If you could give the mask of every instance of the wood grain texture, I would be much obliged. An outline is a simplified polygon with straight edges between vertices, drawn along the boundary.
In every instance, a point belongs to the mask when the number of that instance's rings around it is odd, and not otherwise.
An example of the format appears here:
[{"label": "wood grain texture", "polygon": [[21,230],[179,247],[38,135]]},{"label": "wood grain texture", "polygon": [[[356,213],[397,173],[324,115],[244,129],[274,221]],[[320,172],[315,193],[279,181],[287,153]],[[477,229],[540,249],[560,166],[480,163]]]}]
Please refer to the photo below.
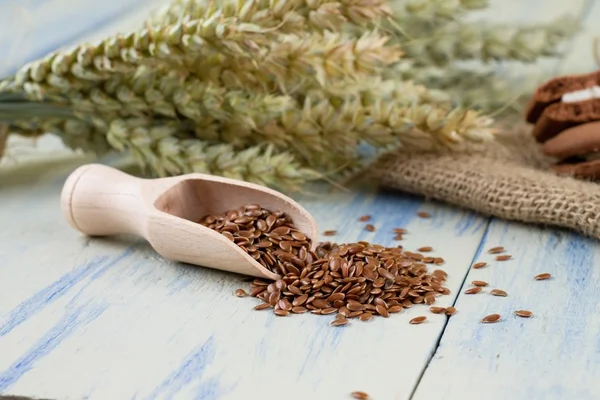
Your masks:
[{"label": "wood grain texture", "polygon": [[[3,245],[0,255],[0,393],[60,399],[138,398],[143,399],[181,398],[238,399],[260,390],[262,399],[276,399],[286,390],[289,399],[344,399],[352,390],[364,390],[379,398],[408,399],[443,330],[446,317],[432,314],[428,323],[418,326],[408,325],[409,318],[426,313],[427,306],[419,306],[385,320],[379,318],[366,323],[353,322],[342,329],[329,326],[330,317],[318,317],[311,314],[279,318],[270,313],[251,310],[258,301],[248,298],[238,299],[231,292],[243,285],[236,275],[170,263],[160,258],[143,241],[119,242],[114,240],[86,239],[67,226],[60,213],[58,200],[65,173],[35,185],[3,187],[0,220],[9,221],[12,215],[21,215],[19,223],[9,224],[0,234]],[[300,200],[317,219],[322,230],[337,229],[341,235],[329,239],[340,241],[368,240],[392,245],[393,227],[410,229],[403,244],[411,249],[430,244],[447,262],[443,267],[450,275],[448,285],[453,294],[439,299],[441,305],[451,304],[486,226],[486,220],[472,214],[433,204],[422,204],[421,199],[364,190],[354,193],[335,193]],[[376,232],[366,232],[357,217],[364,214],[372,214]],[[396,365],[403,359],[402,380],[397,381],[397,369],[380,367]],[[432,213],[430,220],[415,217],[420,209]]]},{"label": "wood grain texture", "polygon": [[[599,349],[600,323],[596,316],[600,310],[600,248],[597,242],[585,239],[570,232],[535,230],[511,223],[493,220],[475,260],[490,261],[490,267],[470,271],[456,304],[458,313],[450,319],[438,348],[421,381],[413,399],[452,398],[475,399],[485,393],[485,398],[500,399],[538,399],[551,400],[568,399],[589,400],[598,398],[598,386],[597,379],[600,374],[600,354]],[[498,245],[504,246],[513,257],[510,261],[496,262],[486,249]],[[484,280],[491,285],[475,296],[461,294],[473,280]],[[495,324],[481,324],[480,319],[491,313],[500,313],[503,319]],[[520,309],[530,310],[535,315],[529,319],[514,316],[513,312]],[[496,297],[489,294],[492,288],[500,288],[508,293],[508,297]],[[552,279],[545,281],[535,281],[534,276],[545,272],[552,273]]]},{"label": "wood grain texture", "polygon": [[[376,399],[437,398],[546,399],[589,399],[595,394],[598,359],[598,294],[597,244],[570,234],[495,221],[488,227],[488,220],[462,210],[424,202],[418,198],[376,191],[371,186],[352,193],[324,193],[298,199],[318,220],[320,230],[337,229],[339,236],[323,238],[343,242],[361,240],[393,245],[391,228],[404,227],[410,230],[402,244],[411,249],[430,244],[445,259],[452,295],[440,298],[440,305],[456,304],[460,312],[450,318],[425,312],[425,307],[416,307],[386,320],[379,319],[335,329],[328,325],[331,318],[303,315],[284,318],[252,310],[255,299],[233,297],[232,292],[243,285],[237,275],[163,261],[143,240],[124,238],[117,240],[85,238],[69,227],[60,212],[60,190],[68,173],[91,158],[73,155],[45,137],[26,163],[0,171],[0,221],[4,222],[0,235],[0,394],[53,399],[246,399],[259,392],[262,399],[327,399],[346,399],[352,390],[366,391]],[[26,12],[15,14],[16,6],[0,1],[0,31],[3,54],[11,55],[0,70],[9,72],[23,61],[37,58],[57,46],[95,39],[136,26],[150,9],[164,1],[150,0],[103,1],[29,0],[18,3]],[[480,16],[495,21],[546,21],[566,13],[584,16],[593,33],[599,1],[493,0],[491,9]],[[506,246],[516,259],[476,271],[468,270],[474,259],[490,258],[480,250],[499,244]],[[482,294],[457,297],[472,279],[483,279],[510,292],[506,299]],[[566,71],[592,64],[578,43],[561,69]],[[560,67],[554,60],[519,69],[540,77]],[[478,320],[488,312],[501,312],[505,319],[496,325],[480,325]],[[355,218],[370,213],[377,232],[367,233]],[[529,308],[536,314],[529,321],[508,315],[514,308]],[[531,278],[543,269],[555,275],[551,281],[536,282]],[[430,321],[418,326],[409,325],[407,320],[423,313]],[[418,219],[415,214],[421,209],[431,212],[432,219]],[[14,15],[29,15],[29,25],[23,23]],[[499,67],[500,74],[512,68],[508,65]]]}]

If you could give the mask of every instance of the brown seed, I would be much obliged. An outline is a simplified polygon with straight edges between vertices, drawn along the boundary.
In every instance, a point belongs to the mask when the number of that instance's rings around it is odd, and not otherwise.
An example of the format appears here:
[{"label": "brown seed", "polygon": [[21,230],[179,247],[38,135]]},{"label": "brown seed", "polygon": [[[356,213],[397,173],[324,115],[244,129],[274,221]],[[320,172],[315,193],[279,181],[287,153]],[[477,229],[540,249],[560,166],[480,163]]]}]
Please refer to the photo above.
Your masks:
[{"label": "brown seed", "polygon": [[484,287],[488,286],[488,283],[484,281],[480,281],[476,280],[471,283],[475,286],[480,287]]},{"label": "brown seed", "polygon": [[546,280],[551,278],[551,274],[549,273],[543,273],[538,275],[533,279],[538,280]]},{"label": "brown seed", "polygon": [[480,269],[488,265],[487,264],[486,262],[478,262],[473,265],[474,270],[475,269]]},{"label": "brown seed", "polygon": [[299,313],[304,313],[308,311],[308,309],[302,306],[294,306],[291,311],[294,313],[301,314]]},{"label": "brown seed", "polygon": [[493,247],[488,250],[488,253],[491,254],[496,254],[501,253],[505,251],[504,247],[500,246],[496,246],[498,247]]},{"label": "brown seed", "polygon": [[263,303],[254,307],[254,310],[263,310],[271,307],[269,303]]},{"label": "brown seed", "polygon": [[289,315],[289,311],[281,309],[279,309],[274,311],[274,314],[278,316],[287,316]]},{"label": "brown seed", "polygon": [[326,301],[322,299],[316,299],[311,303],[316,307],[322,309],[327,308],[329,307]]},{"label": "brown seed", "polygon": [[333,236],[337,234],[337,231],[335,230],[327,230],[323,232],[323,235],[326,236]]},{"label": "brown seed", "polygon": [[495,259],[498,261],[506,261],[511,259],[513,257],[510,255],[500,255],[495,257]]},{"label": "brown seed", "polygon": [[422,211],[418,212],[417,215],[421,218],[429,218],[432,216],[429,213]]},{"label": "brown seed", "polygon": [[322,309],[321,312],[322,315],[328,315],[334,313],[338,311],[337,309],[332,307],[327,307],[329,308]]},{"label": "brown seed", "polygon": [[476,287],[468,289],[463,293],[466,294],[476,294],[480,292],[482,290],[481,287]]},{"label": "brown seed", "polygon": [[404,309],[403,306],[399,305],[394,305],[390,307],[389,306],[388,312],[391,313],[396,313],[400,312]]},{"label": "brown seed", "polygon": [[368,232],[373,232],[377,229],[372,224],[368,224],[365,226],[365,230],[370,231]]},{"label": "brown seed", "polygon": [[358,220],[361,222],[365,222],[371,219],[371,216],[369,215],[363,215],[365,216],[361,216]]},{"label": "brown seed", "polygon": [[434,249],[430,246],[423,246],[425,247],[421,247],[416,250],[419,252],[430,252]]},{"label": "brown seed", "polygon": [[343,300],[344,300],[345,296],[344,293],[337,292],[330,295],[327,299],[328,302],[332,303],[336,301]]},{"label": "brown seed", "polygon": [[446,308],[442,307],[437,307],[433,306],[435,307],[430,307],[430,311],[435,314],[439,314],[444,313],[446,312]]},{"label": "brown seed", "polygon": [[376,308],[377,313],[381,315],[382,317],[387,318],[389,317],[389,313],[387,309],[382,305],[377,305]]},{"label": "brown seed", "polygon": [[280,309],[287,311],[290,311],[292,308],[292,306],[287,299],[282,299],[277,303]]},{"label": "brown seed", "polygon": [[373,314],[369,312],[363,312],[359,317],[360,320],[362,321],[366,321],[370,320],[373,316]]},{"label": "brown seed", "polygon": [[498,314],[492,314],[485,317],[480,321],[483,323],[493,323],[498,322],[501,318],[502,317]]},{"label": "brown seed", "polygon": [[456,308],[454,307],[447,307],[445,313],[446,311],[446,315],[450,316],[455,314],[456,312]]},{"label": "brown seed", "polygon": [[527,318],[529,318],[533,316],[533,314],[531,311],[525,310],[518,310],[514,312],[514,314],[520,317]]},{"label": "brown seed", "polygon": [[425,316],[419,316],[414,318],[409,321],[410,324],[420,324],[426,321],[427,319],[427,317]]},{"label": "brown seed", "polygon": [[241,289],[237,289],[236,291],[235,289],[234,295],[238,297],[243,297],[247,296],[247,292],[245,290]]},{"label": "brown seed", "polygon": [[428,295],[424,297],[424,303],[428,305],[434,304],[435,302],[435,297],[432,295]]},{"label": "brown seed", "polygon": [[494,289],[490,291],[490,294],[496,296],[505,297],[507,296],[507,292],[503,291],[505,290],[498,289]]},{"label": "brown seed", "polygon": [[304,304],[308,298],[308,296],[309,295],[305,294],[294,299],[292,303],[293,306],[300,306]]},{"label": "brown seed", "polygon": [[349,320],[345,318],[343,319],[337,319],[337,318],[330,322],[330,325],[335,326],[343,326],[348,324]]},{"label": "brown seed", "polygon": [[367,400],[369,399],[369,395],[367,393],[360,391],[355,391],[351,393],[351,395],[354,399],[361,400]]}]

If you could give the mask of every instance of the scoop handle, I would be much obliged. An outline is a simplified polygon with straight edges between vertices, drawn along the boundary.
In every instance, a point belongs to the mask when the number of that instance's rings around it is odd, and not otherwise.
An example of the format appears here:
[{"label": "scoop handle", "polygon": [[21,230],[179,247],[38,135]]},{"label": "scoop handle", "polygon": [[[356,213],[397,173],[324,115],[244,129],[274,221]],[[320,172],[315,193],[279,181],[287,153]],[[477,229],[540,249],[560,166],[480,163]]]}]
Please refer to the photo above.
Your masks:
[{"label": "scoop handle", "polygon": [[66,180],[61,193],[61,205],[64,216],[72,227],[87,235],[94,236],[103,236],[123,234],[132,234],[143,235],[146,217],[146,206],[141,195],[142,179],[134,177],[114,168],[99,164],[86,164],[73,171]]}]

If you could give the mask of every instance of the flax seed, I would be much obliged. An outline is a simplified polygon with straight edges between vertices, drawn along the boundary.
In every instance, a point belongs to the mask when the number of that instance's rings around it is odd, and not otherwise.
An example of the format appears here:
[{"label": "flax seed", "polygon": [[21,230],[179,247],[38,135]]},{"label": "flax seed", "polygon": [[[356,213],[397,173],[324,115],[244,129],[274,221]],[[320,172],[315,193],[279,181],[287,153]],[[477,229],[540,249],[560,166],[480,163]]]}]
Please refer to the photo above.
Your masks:
[{"label": "flax seed", "polygon": [[387,309],[383,306],[381,305],[377,305],[376,308],[377,313],[382,316],[382,317],[387,318],[389,317],[389,313]]},{"label": "flax seed", "polygon": [[468,289],[463,293],[466,294],[476,294],[482,291],[481,287],[474,287],[469,289]]},{"label": "flax seed", "polygon": [[499,255],[494,258],[498,261],[506,261],[511,259],[513,257],[510,255]]},{"label": "flax seed", "polygon": [[241,289],[237,289],[234,293],[235,296],[239,297],[243,297],[247,296],[247,294],[245,290]]},{"label": "flax seed", "polygon": [[323,232],[323,235],[326,236],[333,236],[337,234],[337,231],[335,230],[327,230]]},{"label": "flax seed", "polygon": [[442,307],[438,307],[434,306],[435,307],[430,307],[430,312],[431,312],[435,314],[439,314],[444,313],[446,312],[446,308]]},{"label": "flax seed", "polygon": [[454,307],[447,307],[445,313],[447,314],[445,315],[451,316],[455,314],[456,312],[456,308]]},{"label": "flax seed", "polygon": [[423,246],[425,247],[421,247],[416,250],[419,252],[429,252],[433,251],[433,248],[430,246]]},{"label": "flax seed", "polygon": [[487,263],[485,262],[478,262],[476,263],[471,267],[475,269],[480,269],[485,267],[486,265],[487,267]]},{"label": "flax seed", "polygon": [[505,297],[507,296],[507,292],[503,290],[499,289],[494,289],[490,291],[490,294],[496,296]]},{"label": "flax seed", "polygon": [[500,246],[496,246],[498,247],[493,247],[488,250],[488,253],[491,254],[496,254],[501,253],[505,251],[504,247]]},{"label": "flax seed", "polygon": [[345,318],[343,319],[335,319],[329,323],[331,324],[329,325],[335,326],[335,327],[347,325],[349,321],[349,320]]},{"label": "flax seed", "polygon": [[351,395],[354,399],[361,400],[367,400],[369,399],[369,395],[367,393],[360,391],[355,391],[351,393]]},{"label": "flax seed", "polygon": [[254,310],[263,310],[271,307],[269,303],[263,303],[254,307]]},{"label": "flax seed", "polygon": [[551,278],[551,274],[549,273],[543,273],[534,277],[535,280],[546,280]]},{"label": "flax seed", "polygon": [[308,309],[302,306],[294,306],[291,311],[294,313],[299,314],[304,313],[308,311]]},{"label": "flax seed", "polygon": [[374,232],[376,230],[375,226],[371,224],[368,224],[365,226],[365,230],[370,232]]},{"label": "flax seed", "polygon": [[396,313],[400,312],[404,309],[403,306],[399,305],[394,305],[388,308],[388,310],[389,313]]},{"label": "flax seed", "polygon": [[284,317],[289,315],[290,314],[289,311],[281,309],[277,309],[279,310],[274,310],[274,314],[278,316]]},{"label": "flax seed", "polygon": [[369,221],[371,218],[371,216],[369,215],[364,215],[360,217],[359,217],[358,221],[363,222]]},{"label": "flax seed", "polygon": [[518,310],[514,312],[514,314],[520,317],[527,318],[529,318],[533,316],[533,314],[531,311],[525,310]]},{"label": "flax seed", "polygon": [[336,308],[332,307],[327,307],[329,308],[322,309],[321,312],[322,315],[327,315],[332,314],[338,311]]},{"label": "flax seed", "polygon": [[427,319],[427,317],[425,316],[419,316],[414,318],[409,321],[410,324],[420,324],[426,321]]},{"label": "flax seed", "polygon": [[429,218],[432,216],[427,212],[421,211],[416,214],[421,218]]},{"label": "flax seed", "polygon": [[369,320],[373,317],[373,314],[369,312],[363,312],[359,317],[360,320],[365,322]]},{"label": "flax seed", "polygon": [[476,280],[471,283],[475,286],[480,287],[484,287],[488,286],[488,283],[484,281],[480,281]]},{"label": "flax seed", "polygon": [[498,322],[501,318],[502,317],[498,314],[492,314],[485,317],[480,321],[483,323],[494,323]]}]

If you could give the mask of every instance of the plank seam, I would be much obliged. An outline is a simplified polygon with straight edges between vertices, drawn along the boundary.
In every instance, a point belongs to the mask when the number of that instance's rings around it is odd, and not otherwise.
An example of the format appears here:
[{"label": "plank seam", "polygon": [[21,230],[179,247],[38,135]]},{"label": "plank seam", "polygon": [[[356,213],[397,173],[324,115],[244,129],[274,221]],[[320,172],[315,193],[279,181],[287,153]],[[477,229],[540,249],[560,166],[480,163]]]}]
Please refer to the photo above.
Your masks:
[{"label": "plank seam", "polygon": [[[461,284],[454,301],[452,302],[452,306],[455,306],[468,278],[472,264],[477,260],[484,248],[493,218],[489,216],[485,229],[478,246],[469,265],[469,267],[466,271]],[[420,373],[414,386],[409,396],[409,400],[412,400],[433,358],[437,352],[442,339],[448,326],[451,317],[447,318],[435,344],[433,350],[430,354]]]}]

